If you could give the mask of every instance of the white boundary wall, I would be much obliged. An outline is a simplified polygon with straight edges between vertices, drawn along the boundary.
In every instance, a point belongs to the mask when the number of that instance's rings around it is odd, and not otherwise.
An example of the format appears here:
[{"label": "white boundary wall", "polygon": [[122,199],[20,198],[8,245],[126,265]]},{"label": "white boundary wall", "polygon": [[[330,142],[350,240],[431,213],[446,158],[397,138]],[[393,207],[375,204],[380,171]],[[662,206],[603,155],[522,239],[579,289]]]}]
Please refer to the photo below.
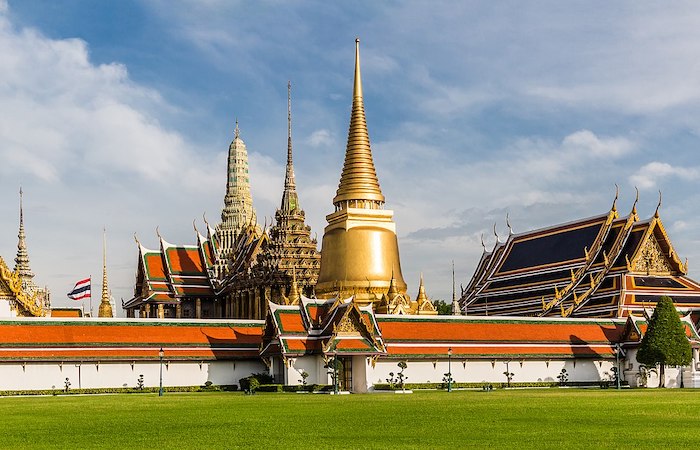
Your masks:
[{"label": "white boundary wall", "polygon": [[[0,390],[29,390],[64,389],[66,377],[71,383],[71,389],[83,388],[136,387],[139,376],[143,375],[145,387],[159,387],[160,362],[156,361],[136,361],[127,362],[0,362]],[[209,380],[215,385],[238,385],[241,378],[267,370],[261,360],[213,361],[163,361],[163,386],[202,386]]]}]

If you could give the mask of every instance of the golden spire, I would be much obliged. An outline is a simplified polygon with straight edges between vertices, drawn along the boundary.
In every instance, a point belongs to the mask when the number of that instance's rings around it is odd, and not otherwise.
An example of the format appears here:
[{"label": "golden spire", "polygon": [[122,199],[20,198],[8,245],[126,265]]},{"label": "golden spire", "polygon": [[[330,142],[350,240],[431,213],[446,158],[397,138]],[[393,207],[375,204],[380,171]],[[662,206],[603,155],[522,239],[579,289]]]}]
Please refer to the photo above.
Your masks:
[{"label": "golden spire", "polygon": [[288,83],[288,137],[287,160],[284,187],[284,191],[281,206],[281,210],[286,211],[292,211],[298,208],[298,196],[296,190],[292,154],[292,137],[291,114],[291,80]]},{"label": "golden spire", "polygon": [[423,275],[421,272],[420,278],[420,282],[418,292],[416,299],[416,301],[419,307],[428,300],[427,296],[425,292],[423,277]]},{"label": "golden spire", "polygon": [[349,206],[373,209],[380,209],[385,200],[380,188],[372,156],[366,121],[363,99],[360,67],[359,44],[359,39],[356,39],[356,48],[353,99],[351,116],[344,164],[337,192],[333,202],[338,210]]},{"label": "golden spire", "polygon": [[394,273],[394,269],[392,267],[392,272],[390,281],[390,285],[388,290],[387,295],[390,299],[392,299],[397,296],[399,292],[396,286],[396,281]]},{"label": "golden spire", "polygon": [[300,297],[297,284],[295,271],[295,267],[293,267],[292,282],[290,288],[288,299],[288,304],[293,305],[298,305],[299,303]]},{"label": "golden spire", "polygon": [[23,220],[23,191],[21,186],[19,191],[20,203],[20,216],[18,238],[18,246],[17,255],[15,259],[15,267],[14,271],[18,273],[20,278],[26,280],[32,279],[34,275],[30,268],[28,253],[26,245],[26,238]]},{"label": "golden spire", "polygon": [[98,317],[113,317],[113,312],[112,307],[110,302],[110,298],[108,284],[106,261],[106,229],[103,229],[103,269],[102,292],[101,302],[98,311]]},{"label": "golden spire", "polygon": [[[461,315],[461,310],[458,302],[456,296],[455,270],[454,269],[454,260],[452,260],[452,315]],[[494,229],[495,231],[495,226]]]}]

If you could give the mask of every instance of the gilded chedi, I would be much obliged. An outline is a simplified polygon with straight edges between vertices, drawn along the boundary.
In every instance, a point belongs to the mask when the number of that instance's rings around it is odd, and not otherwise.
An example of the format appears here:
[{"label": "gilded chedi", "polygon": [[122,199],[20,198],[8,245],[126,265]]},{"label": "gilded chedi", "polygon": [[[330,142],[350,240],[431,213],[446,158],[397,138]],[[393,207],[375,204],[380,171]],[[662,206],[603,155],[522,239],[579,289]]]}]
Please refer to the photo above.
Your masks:
[{"label": "gilded chedi", "polygon": [[326,217],[328,224],[324,231],[321,254],[321,265],[316,294],[319,298],[354,296],[355,301],[363,305],[379,303],[392,284],[398,293],[405,295],[407,288],[401,272],[398,243],[392,211],[384,209],[385,199],[381,191],[373,160],[365,115],[360,67],[359,44],[359,38],[356,42],[354,83],[352,109],[344,164],[336,196],[333,200],[335,212]]}]

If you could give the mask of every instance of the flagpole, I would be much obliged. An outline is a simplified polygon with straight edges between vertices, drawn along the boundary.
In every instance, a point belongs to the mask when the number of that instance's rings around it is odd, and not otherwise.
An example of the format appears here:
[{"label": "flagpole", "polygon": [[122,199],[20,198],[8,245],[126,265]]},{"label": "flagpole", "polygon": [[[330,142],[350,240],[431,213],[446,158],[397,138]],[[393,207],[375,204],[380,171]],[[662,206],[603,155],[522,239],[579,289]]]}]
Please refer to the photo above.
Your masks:
[{"label": "flagpole", "polygon": [[[92,295],[90,295],[89,305],[90,315],[91,319],[93,316],[92,299]],[[92,292],[91,285],[91,274],[90,277],[90,293]]]}]

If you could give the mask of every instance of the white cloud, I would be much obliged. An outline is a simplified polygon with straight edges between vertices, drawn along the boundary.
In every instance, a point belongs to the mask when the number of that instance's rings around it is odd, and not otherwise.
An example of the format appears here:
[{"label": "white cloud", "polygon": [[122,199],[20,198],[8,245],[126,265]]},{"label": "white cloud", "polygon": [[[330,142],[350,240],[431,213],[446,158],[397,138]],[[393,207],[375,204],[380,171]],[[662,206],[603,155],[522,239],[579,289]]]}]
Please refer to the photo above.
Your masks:
[{"label": "white cloud", "polygon": [[326,129],[320,129],[312,132],[307,141],[312,147],[317,147],[328,146],[332,145],[334,141],[332,135],[330,131]]},{"label": "white cloud", "polygon": [[629,177],[630,184],[634,185],[643,190],[655,188],[662,179],[674,177],[687,181],[698,179],[699,173],[698,169],[694,168],[675,167],[667,163],[655,161],[643,166],[635,173]]},{"label": "white cloud", "polygon": [[575,152],[582,157],[586,157],[590,155],[595,156],[616,158],[629,153],[634,149],[634,145],[629,139],[620,137],[614,138],[600,138],[592,132],[588,130],[581,130],[565,137],[562,143],[562,147],[569,151]]}]

